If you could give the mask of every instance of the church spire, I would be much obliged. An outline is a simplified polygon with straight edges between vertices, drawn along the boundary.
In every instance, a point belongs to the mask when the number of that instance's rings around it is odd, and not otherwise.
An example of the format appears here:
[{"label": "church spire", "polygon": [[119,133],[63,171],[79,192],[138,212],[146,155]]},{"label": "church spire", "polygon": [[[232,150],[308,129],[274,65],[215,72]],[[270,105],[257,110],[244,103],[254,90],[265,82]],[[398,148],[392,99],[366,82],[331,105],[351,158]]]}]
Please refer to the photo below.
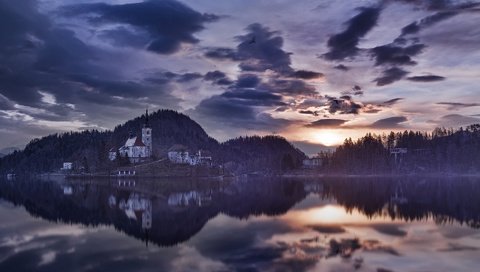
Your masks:
[{"label": "church spire", "polygon": [[144,127],[146,128],[150,128],[149,119],[148,112],[148,108],[146,109],[145,120]]}]

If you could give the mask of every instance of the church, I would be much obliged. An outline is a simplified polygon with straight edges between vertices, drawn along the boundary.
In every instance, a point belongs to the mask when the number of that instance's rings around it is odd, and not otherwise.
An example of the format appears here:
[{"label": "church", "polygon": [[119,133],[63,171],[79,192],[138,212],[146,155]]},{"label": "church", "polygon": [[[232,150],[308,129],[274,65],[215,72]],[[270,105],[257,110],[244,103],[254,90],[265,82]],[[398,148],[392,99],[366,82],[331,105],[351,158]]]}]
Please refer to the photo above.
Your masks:
[{"label": "church", "polygon": [[[130,135],[123,146],[118,149],[118,154],[123,157],[128,157],[131,163],[136,163],[141,162],[152,156],[153,149],[152,148],[152,129],[149,123],[148,110],[147,108],[146,112],[144,125],[142,129],[142,134],[141,138],[132,133]],[[117,150],[111,148],[109,155],[110,160],[115,160],[117,156]]]}]

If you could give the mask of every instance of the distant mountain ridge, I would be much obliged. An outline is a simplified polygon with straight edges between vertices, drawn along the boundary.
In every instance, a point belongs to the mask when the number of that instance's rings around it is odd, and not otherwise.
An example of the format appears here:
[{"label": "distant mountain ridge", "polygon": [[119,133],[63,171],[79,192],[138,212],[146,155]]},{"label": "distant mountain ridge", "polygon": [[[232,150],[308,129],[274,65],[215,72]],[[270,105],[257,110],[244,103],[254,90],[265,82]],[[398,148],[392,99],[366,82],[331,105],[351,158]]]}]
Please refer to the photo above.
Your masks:
[{"label": "distant mountain ridge", "polygon": [[[195,152],[200,149],[211,151],[215,163],[221,164],[228,163],[238,174],[258,170],[258,165],[267,170],[277,171],[299,166],[305,154],[294,147],[283,138],[278,136],[268,136],[262,137],[256,136],[233,139],[221,144],[216,140],[208,135],[202,127],[188,116],[172,110],[159,110],[149,115],[150,126],[152,127],[153,151],[155,157],[164,157],[171,146],[178,144],[186,146],[190,151]],[[124,144],[130,133],[140,136],[146,115],[142,115],[117,126],[112,130],[102,131],[92,130],[49,135],[39,139],[34,139],[26,146],[24,150],[15,152],[0,159],[0,173],[6,173],[11,171],[17,173],[44,173],[58,170],[66,161],[84,165],[90,172],[98,172],[113,167],[108,158],[108,151],[112,148],[117,149]],[[256,161],[256,165],[252,165],[251,161]]]}]

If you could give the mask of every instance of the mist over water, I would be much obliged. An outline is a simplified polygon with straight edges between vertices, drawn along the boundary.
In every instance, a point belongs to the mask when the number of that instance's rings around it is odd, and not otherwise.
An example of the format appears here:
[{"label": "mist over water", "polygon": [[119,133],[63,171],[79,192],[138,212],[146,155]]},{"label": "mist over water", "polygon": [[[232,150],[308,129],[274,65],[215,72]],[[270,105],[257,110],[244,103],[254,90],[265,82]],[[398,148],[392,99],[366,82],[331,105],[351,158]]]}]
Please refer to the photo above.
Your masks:
[{"label": "mist over water", "polygon": [[430,179],[413,177],[400,179],[339,178],[310,181],[277,179],[224,181],[186,180],[106,180],[76,181],[2,180],[0,184],[0,215],[3,219],[0,228],[0,271],[278,271],[476,271],[475,259],[480,248],[480,201],[477,197],[480,192],[480,181],[475,179]]}]

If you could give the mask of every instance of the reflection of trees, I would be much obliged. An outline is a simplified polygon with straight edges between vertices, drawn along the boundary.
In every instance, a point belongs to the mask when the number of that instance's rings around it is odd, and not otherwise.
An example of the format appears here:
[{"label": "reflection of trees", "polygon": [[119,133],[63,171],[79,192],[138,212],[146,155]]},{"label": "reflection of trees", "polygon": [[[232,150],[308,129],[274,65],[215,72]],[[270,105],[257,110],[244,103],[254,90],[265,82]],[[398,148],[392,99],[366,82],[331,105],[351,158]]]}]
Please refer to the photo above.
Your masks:
[{"label": "reflection of trees", "polygon": [[[161,246],[170,246],[187,240],[201,230],[207,222],[221,212],[234,217],[243,218],[261,214],[274,215],[284,213],[296,203],[305,197],[302,184],[297,182],[264,181],[246,182],[236,182],[228,184],[218,183],[184,181],[168,182],[137,182],[134,186],[124,187],[114,183],[103,182],[77,183],[62,185],[52,182],[26,181],[18,180],[14,183],[8,182],[0,182],[0,197],[5,199],[15,204],[24,206],[31,215],[55,222],[60,222],[74,224],[83,224],[88,226],[111,225],[117,230],[144,241],[149,240]],[[179,203],[168,201],[179,197],[184,201]]]},{"label": "reflection of trees", "polygon": [[480,227],[480,183],[474,180],[462,179],[451,180],[447,179],[421,179],[411,178],[399,180],[389,179],[332,179],[325,182],[323,197],[333,197],[350,212],[356,209],[368,217],[387,216],[392,219],[399,219],[407,221],[415,221],[431,218],[439,224],[457,222],[473,227]]}]

